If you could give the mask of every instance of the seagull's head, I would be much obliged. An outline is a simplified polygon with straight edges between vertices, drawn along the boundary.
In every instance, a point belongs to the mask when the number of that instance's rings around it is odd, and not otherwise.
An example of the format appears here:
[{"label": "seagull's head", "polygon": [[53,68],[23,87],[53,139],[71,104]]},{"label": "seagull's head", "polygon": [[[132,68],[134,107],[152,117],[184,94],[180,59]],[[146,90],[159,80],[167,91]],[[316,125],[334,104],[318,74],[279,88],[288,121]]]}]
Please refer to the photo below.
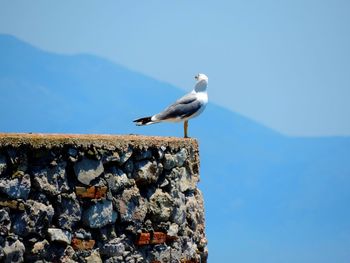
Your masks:
[{"label": "seagull's head", "polygon": [[206,80],[204,81],[208,82],[208,77],[204,74],[200,73],[196,75],[195,78],[197,81],[198,82],[203,81],[201,80]]},{"label": "seagull's head", "polygon": [[206,90],[208,83],[208,78],[205,74],[199,73],[199,74],[195,76],[196,81],[197,81],[194,88],[195,92],[199,92],[206,91]]}]

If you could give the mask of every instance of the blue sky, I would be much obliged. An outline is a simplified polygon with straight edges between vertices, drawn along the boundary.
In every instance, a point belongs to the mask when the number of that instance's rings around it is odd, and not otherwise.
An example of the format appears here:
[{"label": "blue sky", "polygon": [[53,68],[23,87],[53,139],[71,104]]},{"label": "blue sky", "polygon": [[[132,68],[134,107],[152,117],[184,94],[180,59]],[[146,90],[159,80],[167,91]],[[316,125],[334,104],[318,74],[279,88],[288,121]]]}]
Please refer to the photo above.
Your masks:
[{"label": "blue sky", "polygon": [[0,32],[14,35],[46,50],[63,53],[92,53],[106,58],[153,77],[176,85],[186,90],[191,90],[193,83],[193,76],[198,72],[207,73],[210,81],[210,100],[258,121],[287,135],[308,136],[333,135],[350,135],[350,102],[350,2],[345,0],[318,0],[268,1],[249,0],[233,1],[229,0],[215,1],[162,1],[158,0],[144,1],[54,1],[38,0],[34,2],[13,0],[9,1],[0,0]]}]

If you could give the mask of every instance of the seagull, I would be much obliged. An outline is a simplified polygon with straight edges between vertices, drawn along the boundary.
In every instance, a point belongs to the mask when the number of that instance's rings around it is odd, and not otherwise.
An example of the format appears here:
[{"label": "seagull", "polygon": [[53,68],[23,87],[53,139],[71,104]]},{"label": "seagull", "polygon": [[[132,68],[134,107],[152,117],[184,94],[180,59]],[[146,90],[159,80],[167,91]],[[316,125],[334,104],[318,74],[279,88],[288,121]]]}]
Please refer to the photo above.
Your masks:
[{"label": "seagull", "polygon": [[188,120],[192,118],[196,117],[203,112],[208,102],[207,88],[208,84],[208,77],[204,74],[201,73],[195,76],[196,82],[195,86],[192,92],[189,93],[179,99],[161,112],[152,116],[140,118],[133,121],[139,126],[148,125],[157,123],[162,122],[184,122],[184,138],[188,138]]}]

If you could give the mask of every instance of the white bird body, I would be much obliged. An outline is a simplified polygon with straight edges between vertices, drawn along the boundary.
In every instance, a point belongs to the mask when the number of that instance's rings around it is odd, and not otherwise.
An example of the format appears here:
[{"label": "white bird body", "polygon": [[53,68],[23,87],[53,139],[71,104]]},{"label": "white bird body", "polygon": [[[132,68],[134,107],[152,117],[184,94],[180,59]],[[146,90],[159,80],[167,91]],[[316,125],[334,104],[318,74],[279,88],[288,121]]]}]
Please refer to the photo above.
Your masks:
[{"label": "white bird body", "polygon": [[208,102],[207,85],[208,87],[208,77],[203,74],[199,74],[195,77],[197,81],[193,91],[182,97],[168,107],[163,111],[159,113],[149,117],[140,118],[135,120],[136,125],[147,125],[162,122],[180,122],[184,121],[184,129],[185,137],[187,137],[188,120],[192,118],[196,117],[201,114],[204,110]]}]

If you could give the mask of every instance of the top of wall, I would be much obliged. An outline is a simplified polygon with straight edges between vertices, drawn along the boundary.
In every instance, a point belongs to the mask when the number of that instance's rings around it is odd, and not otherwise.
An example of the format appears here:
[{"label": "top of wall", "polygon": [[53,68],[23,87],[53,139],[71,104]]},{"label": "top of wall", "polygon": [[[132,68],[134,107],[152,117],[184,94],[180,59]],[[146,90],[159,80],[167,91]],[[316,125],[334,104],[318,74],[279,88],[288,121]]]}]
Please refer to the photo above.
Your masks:
[{"label": "top of wall", "polygon": [[162,146],[174,148],[192,147],[196,149],[198,148],[197,140],[190,138],[165,137],[132,135],[107,135],[85,134],[42,134],[20,133],[0,133],[0,146],[7,146],[18,147],[22,145],[29,145],[35,148],[39,148],[43,147],[45,148],[58,147],[69,144],[75,145],[83,147],[88,147],[92,145],[96,147],[108,149],[112,150],[118,148],[124,148],[131,144],[135,147],[143,148],[153,146],[158,147]]}]

